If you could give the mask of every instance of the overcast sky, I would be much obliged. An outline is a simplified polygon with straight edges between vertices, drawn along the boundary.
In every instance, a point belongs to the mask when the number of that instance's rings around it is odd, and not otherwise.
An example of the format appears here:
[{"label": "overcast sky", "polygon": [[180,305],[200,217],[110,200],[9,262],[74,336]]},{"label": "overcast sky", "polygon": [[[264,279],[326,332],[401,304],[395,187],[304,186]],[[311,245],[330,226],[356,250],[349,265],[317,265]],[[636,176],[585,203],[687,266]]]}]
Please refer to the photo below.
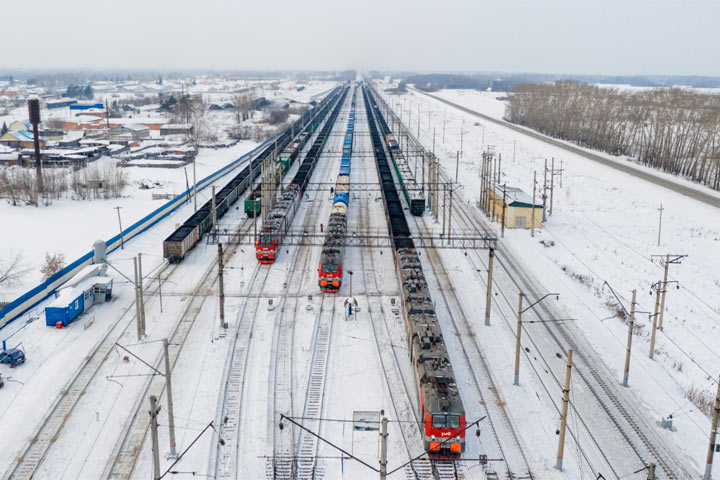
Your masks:
[{"label": "overcast sky", "polygon": [[253,1],[227,0],[20,0],[4,5],[1,25],[3,42],[0,52],[0,68],[188,69],[381,69],[427,71],[483,71],[616,74],[677,74],[720,75],[720,1],[580,0],[565,1],[475,0],[442,1],[284,0]]}]

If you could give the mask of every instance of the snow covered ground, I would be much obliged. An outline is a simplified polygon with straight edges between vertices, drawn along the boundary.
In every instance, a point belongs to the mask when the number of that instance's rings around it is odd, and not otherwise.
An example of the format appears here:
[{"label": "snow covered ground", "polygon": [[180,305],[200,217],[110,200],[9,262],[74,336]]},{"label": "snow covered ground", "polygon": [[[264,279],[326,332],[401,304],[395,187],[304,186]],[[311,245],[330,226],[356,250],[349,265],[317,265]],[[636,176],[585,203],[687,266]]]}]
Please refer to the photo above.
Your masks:
[{"label": "snow covered ground", "polygon": [[[447,174],[454,178],[456,154],[460,149],[460,132],[463,128],[463,153],[459,166],[459,179],[465,198],[475,200],[479,191],[479,163],[481,152],[489,148],[502,155],[500,184],[514,185],[532,194],[533,172],[538,172],[538,187],[542,186],[545,159],[555,158],[555,169],[559,169],[562,158],[562,186],[558,175],[555,179],[554,211],[533,239],[527,231],[505,229],[504,246],[517,254],[542,283],[539,289],[559,292],[561,302],[618,380],[622,377],[627,325],[615,313],[615,300],[605,282],[617,292],[625,308],[630,309],[630,290],[638,290],[636,326],[630,373],[631,396],[655,420],[673,415],[676,432],[660,432],[688,457],[688,469],[703,471],[710,421],[685,395],[693,388],[701,390],[707,402],[714,398],[719,355],[720,301],[716,294],[720,281],[720,255],[717,255],[720,230],[712,219],[718,217],[716,209],[669,190],[635,178],[504,127],[471,116],[418,93],[386,96],[390,103],[404,105],[404,120],[410,115],[413,132],[420,118],[422,144],[431,149],[435,130],[435,150]],[[669,284],[663,330],[658,333],[654,361],[648,358],[651,323],[647,313],[653,311],[655,297],[650,295],[650,285],[661,280],[663,269],[655,255],[685,254],[681,264],[670,265],[669,280],[680,282]],[[439,92],[439,96],[498,119],[502,114],[501,103],[493,98],[503,94],[482,92]],[[657,246],[659,204],[664,208],[661,246]]]}]

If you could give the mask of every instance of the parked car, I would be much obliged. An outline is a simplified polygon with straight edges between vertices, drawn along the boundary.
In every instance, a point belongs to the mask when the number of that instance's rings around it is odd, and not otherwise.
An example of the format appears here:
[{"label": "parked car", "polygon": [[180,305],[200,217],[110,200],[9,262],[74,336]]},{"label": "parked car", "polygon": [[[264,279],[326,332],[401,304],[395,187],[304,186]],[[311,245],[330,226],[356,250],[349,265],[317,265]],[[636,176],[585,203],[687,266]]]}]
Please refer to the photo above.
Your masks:
[{"label": "parked car", "polygon": [[16,365],[21,364],[25,362],[25,355],[23,351],[17,348],[13,348],[0,352],[0,363],[4,363],[9,364],[12,369]]}]

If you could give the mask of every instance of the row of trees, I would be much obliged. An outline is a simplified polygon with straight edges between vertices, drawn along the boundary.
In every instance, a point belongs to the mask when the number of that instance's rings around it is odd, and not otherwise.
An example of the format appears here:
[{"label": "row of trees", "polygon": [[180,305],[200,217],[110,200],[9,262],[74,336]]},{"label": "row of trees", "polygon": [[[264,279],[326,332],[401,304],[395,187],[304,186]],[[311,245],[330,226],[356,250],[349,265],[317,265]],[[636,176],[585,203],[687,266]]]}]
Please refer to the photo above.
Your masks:
[{"label": "row of trees", "polygon": [[[127,184],[127,173],[115,162],[104,162],[100,164],[92,164],[83,169],[73,170],[63,168],[43,169],[43,198],[38,198],[37,192],[36,173],[34,169],[18,167],[0,168],[0,199],[5,199],[14,206],[21,205],[38,205],[42,203],[48,205],[62,197],[65,193],[70,191],[75,199],[100,198],[118,198]],[[102,181],[102,188],[90,188],[89,185],[97,185]]]},{"label": "row of trees", "polygon": [[623,154],[637,158],[640,163],[702,183],[720,191],[720,96],[681,89],[655,89],[631,92],[568,81],[554,83],[518,85],[510,96],[505,116],[508,121],[526,126],[553,137],[571,141],[581,146],[616,154]]}]

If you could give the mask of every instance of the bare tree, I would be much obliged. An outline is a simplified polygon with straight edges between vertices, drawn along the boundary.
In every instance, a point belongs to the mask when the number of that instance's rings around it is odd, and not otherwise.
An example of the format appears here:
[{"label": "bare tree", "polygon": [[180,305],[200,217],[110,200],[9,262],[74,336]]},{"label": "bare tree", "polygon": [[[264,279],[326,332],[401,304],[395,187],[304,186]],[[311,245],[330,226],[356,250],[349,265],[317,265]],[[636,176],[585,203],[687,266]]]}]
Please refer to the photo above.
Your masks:
[{"label": "bare tree", "polygon": [[55,253],[51,255],[48,253],[46,253],[44,263],[41,268],[41,272],[43,275],[43,280],[46,280],[59,271],[65,266],[64,259],[64,254],[60,253]]},{"label": "bare tree", "polygon": [[0,286],[11,286],[18,281],[31,270],[24,265],[24,256],[20,253],[15,254],[10,252],[0,257]]}]

